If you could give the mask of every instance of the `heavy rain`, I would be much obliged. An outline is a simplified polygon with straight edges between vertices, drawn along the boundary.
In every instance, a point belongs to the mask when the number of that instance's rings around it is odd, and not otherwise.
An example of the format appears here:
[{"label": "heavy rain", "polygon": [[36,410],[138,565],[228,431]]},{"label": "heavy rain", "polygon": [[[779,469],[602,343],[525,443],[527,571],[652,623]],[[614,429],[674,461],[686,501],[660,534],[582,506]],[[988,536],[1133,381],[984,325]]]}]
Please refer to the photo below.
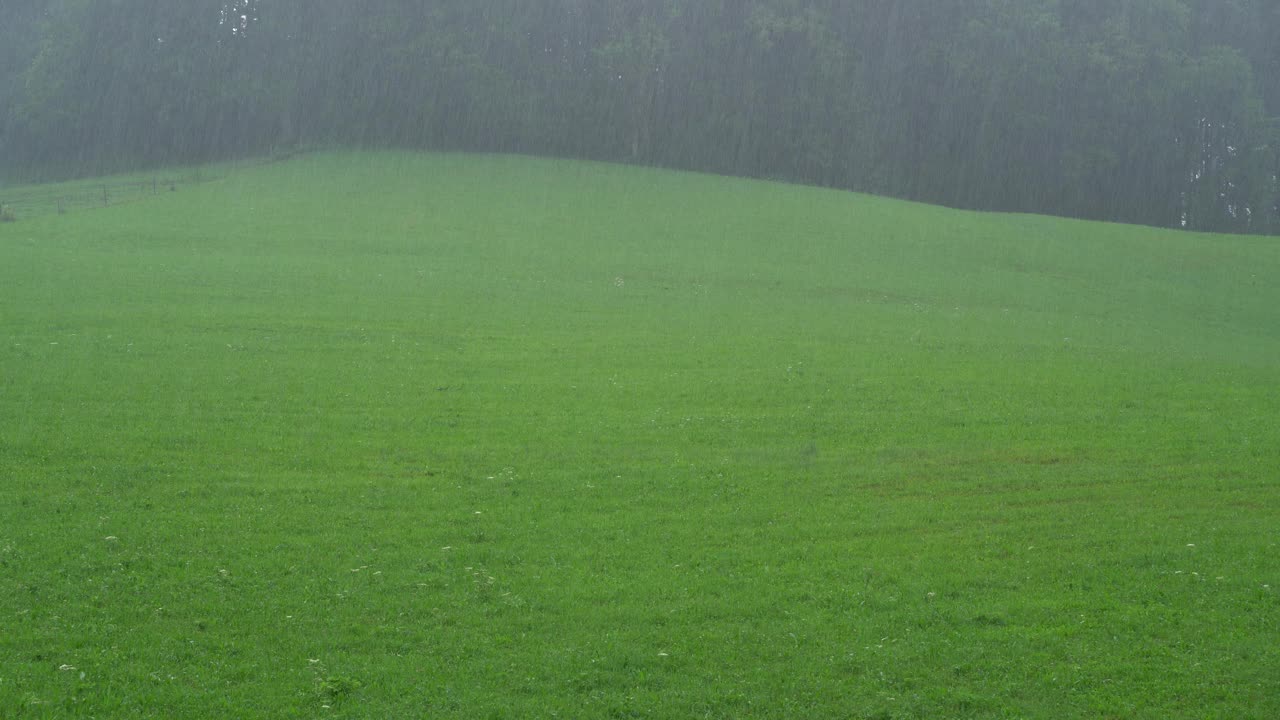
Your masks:
[{"label": "heavy rain", "polygon": [[1280,717],[1280,51],[1280,5],[1272,0],[364,0],[0,0],[0,718],[687,718]]}]

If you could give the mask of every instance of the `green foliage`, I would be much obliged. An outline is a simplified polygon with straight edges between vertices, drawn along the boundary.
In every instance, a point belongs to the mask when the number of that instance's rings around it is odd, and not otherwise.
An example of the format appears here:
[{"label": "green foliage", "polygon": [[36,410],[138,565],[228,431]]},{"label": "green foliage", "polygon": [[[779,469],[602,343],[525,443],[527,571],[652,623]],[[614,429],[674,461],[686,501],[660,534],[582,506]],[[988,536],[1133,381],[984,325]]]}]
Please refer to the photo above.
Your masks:
[{"label": "green foliage", "polygon": [[314,674],[314,690],[317,701],[327,710],[345,701],[363,687],[363,682],[349,676],[331,673],[320,659],[309,659],[309,664]]},{"label": "green foliage", "polygon": [[774,178],[863,190],[963,207],[1048,213],[1177,227],[1256,233],[1280,232],[1270,199],[1277,179],[1261,120],[1280,113],[1280,11],[1263,0],[1015,1],[834,3],[823,0],[538,2],[446,0],[425,5],[388,0],[363,3],[247,2],[162,3],[152,0],[43,2],[22,0],[0,32],[1,161],[11,172],[33,178],[248,155],[299,144],[458,148],[579,156]]},{"label": "green foliage", "polygon": [[1280,247],[1264,238],[1186,233],[1016,215],[978,214],[796,186],[576,162],[498,156],[345,154],[297,157],[115,207],[35,217],[0,231],[0,714],[21,718],[605,717],[1280,717],[1277,648],[1280,407]]}]

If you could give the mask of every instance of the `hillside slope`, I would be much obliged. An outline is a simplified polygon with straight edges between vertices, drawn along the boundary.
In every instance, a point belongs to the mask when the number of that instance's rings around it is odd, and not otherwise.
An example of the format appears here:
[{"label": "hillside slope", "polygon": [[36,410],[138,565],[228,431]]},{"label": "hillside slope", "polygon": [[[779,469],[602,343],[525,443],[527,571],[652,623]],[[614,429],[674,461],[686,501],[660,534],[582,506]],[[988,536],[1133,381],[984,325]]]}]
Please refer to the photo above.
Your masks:
[{"label": "hillside slope", "polygon": [[0,705],[26,716],[314,717],[473,716],[710,717],[1266,717],[1280,714],[1277,649],[1280,503],[1280,245],[1264,238],[1211,236],[1036,217],[970,213],[813,188],[570,161],[494,156],[334,153],[236,170],[221,179],[119,206],[0,224],[0,590]]}]

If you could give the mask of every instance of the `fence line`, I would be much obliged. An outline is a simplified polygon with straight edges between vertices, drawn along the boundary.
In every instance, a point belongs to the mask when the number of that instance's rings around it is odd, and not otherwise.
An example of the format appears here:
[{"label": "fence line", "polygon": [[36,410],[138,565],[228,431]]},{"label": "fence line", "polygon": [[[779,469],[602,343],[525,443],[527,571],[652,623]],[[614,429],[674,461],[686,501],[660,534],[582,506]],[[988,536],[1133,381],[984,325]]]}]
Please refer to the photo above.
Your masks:
[{"label": "fence line", "polygon": [[70,211],[106,207],[136,200],[166,192],[174,192],[180,187],[206,182],[218,178],[198,173],[193,176],[185,178],[174,176],[154,176],[150,179],[79,184],[72,187],[58,187],[41,190],[29,187],[6,191],[0,187],[0,220],[7,221],[52,214],[63,214]]},{"label": "fence line", "polygon": [[[222,179],[236,168],[285,162],[314,151],[314,148],[284,148],[274,150],[267,156],[236,160],[218,165],[190,168],[182,174],[157,174],[145,179],[94,182],[90,181],[74,181],[43,189],[39,186],[16,187],[10,192],[0,186],[0,223],[44,215],[65,213],[71,211],[106,207],[140,200],[147,197],[175,191],[181,187],[201,184]],[[214,174],[213,169],[222,171]]]}]

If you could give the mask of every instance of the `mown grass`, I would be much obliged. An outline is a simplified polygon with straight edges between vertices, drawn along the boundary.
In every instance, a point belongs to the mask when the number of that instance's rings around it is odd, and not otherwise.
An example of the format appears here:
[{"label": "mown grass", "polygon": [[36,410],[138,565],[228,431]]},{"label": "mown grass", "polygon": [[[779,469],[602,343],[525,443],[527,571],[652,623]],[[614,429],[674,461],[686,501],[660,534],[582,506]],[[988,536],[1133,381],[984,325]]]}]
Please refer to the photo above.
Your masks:
[{"label": "mown grass", "polygon": [[1268,718],[1280,716],[1280,424],[1280,246],[1274,239],[1199,235],[1033,217],[974,214],[810,188],[565,161],[454,155],[328,154],[235,172],[223,180],[125,206],[0,224],[0,717],[173,717]]}]

